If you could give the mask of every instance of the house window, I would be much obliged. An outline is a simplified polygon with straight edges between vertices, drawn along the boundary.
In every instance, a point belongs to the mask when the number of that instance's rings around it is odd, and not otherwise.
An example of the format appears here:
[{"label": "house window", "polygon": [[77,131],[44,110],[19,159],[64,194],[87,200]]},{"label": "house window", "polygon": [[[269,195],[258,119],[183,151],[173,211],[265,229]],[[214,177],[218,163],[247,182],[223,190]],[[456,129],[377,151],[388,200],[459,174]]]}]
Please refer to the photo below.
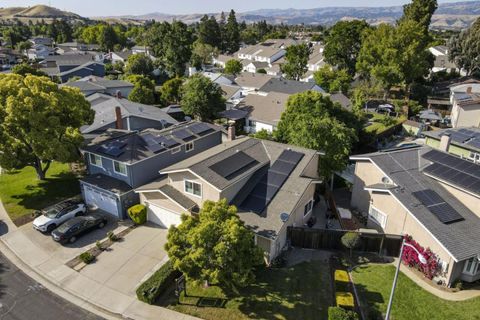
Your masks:
[{"label": "house window", "polygon": [[194,150],[194,146],[193,142],[190,142],[185,145],[186,151],[186,152],[190,152],[190,151]]},{"label": "house window", "polygon": [[102,164],[102,158],[99,156],[94,154],[90,154],[90,163],[95,166],[99,167],[103,167]]},{"label": "house window", "polygon": [[463,272],[466,274],[472,275],[476,275],[480,270],[480,262],[477,257],[473,257],[466,261],[465,263]]},{"label": "house window", "polygon": [[114,171],[119,174],[123,175],[127,175],[127,173],[126,164],[120,162],[114,161]]},{"label": "house window", "polygon": [[176,147],[172,149],[171,154],[173,154],[177,153],[181,151],[181,147],[179,146],[180,147]]},{"label": "house window", "polygon": [[252,120],[249,120],[250,127],[256,127],[256,121]]},{"label": "house window", "polygon": [[304,210],[304,216],[308,215],[312,210],[313,204],[313,200],[310,200],[306,205],[305,203]]},{"label": "house window", "polygon": [[469,158],[475,162],[479,162],[480,160],[480,155],[479,153],[471,152],[469,156]]},{"label": "house window", "polygon": [[202,193],[201,188],[201,184],[186,180],[185,181],[185,192],[193,195],[201,197]]},{"label": "house window", "polygon": [[376,208],[372,205],[370,205],[369,212],[369,219],[371,220],[375,223],[379,225],[383,228],[385,228],[386,225],[387,215],[386,215],[382,212]]}]

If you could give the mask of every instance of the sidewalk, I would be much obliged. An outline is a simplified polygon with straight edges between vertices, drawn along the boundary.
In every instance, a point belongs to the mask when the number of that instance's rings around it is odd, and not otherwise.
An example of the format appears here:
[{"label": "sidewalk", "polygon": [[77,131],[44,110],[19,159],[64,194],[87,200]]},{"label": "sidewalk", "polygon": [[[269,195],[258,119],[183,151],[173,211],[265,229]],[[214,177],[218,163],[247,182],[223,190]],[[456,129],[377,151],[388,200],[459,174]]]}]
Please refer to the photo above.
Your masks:
[{"label": "sidewalk", "polygon": [[0,251],[20,269],[35,280],[54,293],[79,306],[106,319],[150,319],[167,320],[171,319],[186,320],[199,319],[164,308],[150,305],[138,301],[135,297],[126,295],[107,287],[96,281],[68,267],[61,261],[37,246],[16,227],[11,221],[0,202],[0,220],[3,224],[0,235]]}]

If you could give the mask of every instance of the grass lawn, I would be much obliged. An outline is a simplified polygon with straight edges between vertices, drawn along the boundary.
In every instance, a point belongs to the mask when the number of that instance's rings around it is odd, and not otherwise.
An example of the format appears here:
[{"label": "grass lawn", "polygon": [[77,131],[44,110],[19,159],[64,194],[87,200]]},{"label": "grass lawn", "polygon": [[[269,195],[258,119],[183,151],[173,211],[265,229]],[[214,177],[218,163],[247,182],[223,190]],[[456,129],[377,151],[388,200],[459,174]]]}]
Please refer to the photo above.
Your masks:
[{"label": "grass lawn", "polygon": [[402,122],[402,121],[406,119],[402,117],[396,118],[394,118],[395,122],[388,126],[381,122],[381,119],[385,117],[385,116],[380,114],[374,113],[372,113],[372,117],[373,118],[369,119],[372,123],[372,124],[364,128],[367,133],[372,133],[379,134]]},{"label": "grass lawn", "polygon": [[36,175],[34,168],[29,167],[9,173],[4,173],[0,175],[0,198],[9,215],[14,221],[25,216],[29,215],[34,211],[55,203],[62,200],[76,195],[80,192],[78,180],[70,170],[69,165],[53,162],[47,172],[46,181],[38,181]]},{"label": "grass lawn", "polygon": [[[437,297],[424,290],[403,274],[400,273],[395,293],[392,311],[392,320],[430,319],[435,320],[455,319],[460,320],[469,320],[480,319],[480,298],[471,299],[466,301],[456,302],[444,300]],[[385,313],[390,293],[392,283],[395,271],[394,267],[390,265],[365,265],[357,267],[353,273],[354,281],[362,301],[362,305],[368,314],[366,319],[382,319],[380,315]]]},{"label": "grass lawn", "polygon": [[240,290],[240,294],[228,294],[219,287],[211,286],[206,289],[187,284],[188,297],[181,296],[181,304],[177,304],[177,300],[171,293],[161,298],[160,304],[177,311],[199,317],[208,320],[214,320],[225,319],[229,320],[248,319],[295,319],[310,320],[327,319],[327,310],[332,302],[331,277],[328,264],[317,262],[305,262],[290,268],[272,269],[266,269],[258,272],[255,284],[247,288]]}]

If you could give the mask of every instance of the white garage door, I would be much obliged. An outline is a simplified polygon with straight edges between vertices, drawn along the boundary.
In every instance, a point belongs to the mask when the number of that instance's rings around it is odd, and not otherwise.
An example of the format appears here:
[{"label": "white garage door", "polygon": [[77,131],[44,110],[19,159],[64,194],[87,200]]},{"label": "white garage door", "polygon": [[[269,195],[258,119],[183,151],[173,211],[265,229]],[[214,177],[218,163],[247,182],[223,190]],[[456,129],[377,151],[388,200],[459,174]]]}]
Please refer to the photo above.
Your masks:
[{"label": "white garage door", "polygon": [[154,205],[155,204],[148,203],[147,220],[162,226],[168,228],[172,225],[178,226],[181,222],[181,216],[175,213]]},{"label": "white garage door", "polygon": [[86,204],[92,206],[96,207],[106,212],[118,217],[117,202],[115,198],[107,194],[86,186],[84,186],[85,200]]}]

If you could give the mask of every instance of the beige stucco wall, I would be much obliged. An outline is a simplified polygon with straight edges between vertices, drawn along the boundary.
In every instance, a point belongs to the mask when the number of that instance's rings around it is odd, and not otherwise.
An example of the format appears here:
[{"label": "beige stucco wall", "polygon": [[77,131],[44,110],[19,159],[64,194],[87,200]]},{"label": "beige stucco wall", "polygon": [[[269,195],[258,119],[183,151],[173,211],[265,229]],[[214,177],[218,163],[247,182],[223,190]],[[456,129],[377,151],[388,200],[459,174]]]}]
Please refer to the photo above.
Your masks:
[{"label": "beige stucco wall", "polygon": [[367,160],[363,160],[361,161],[357,161],[355,167],[355,173],[354,182],[352,190],[351,206],[358,210],[366,215],[368,213],[369,205],[369,195],[368,191],[363,190],[365,186],[370,185],[377,183],[381,183],[382,179],[385,175],[380,170]]},{"label": "beige stucco wall", "polygon": [[308,164],[305,168],[302,174],[307,177],[317,177],[318,175],[318,165],[319,155],[315,155]]},{"label": "beige stucco wall", "polygon": [[443,187],[459,200],[469,209],[479,217],[480,217],[480,198],[476,197],[449,185],[444,183],[440,183]]},{"label": "beige stucco wall", "polygon": [[[451,124],[456,128],[465,127],[480,127],[480,104],[476,104],[474,105],[464,106],[456,108],[455,111],[457,112],[455,118],[456,122]],[[453,114],[453,108],[452,111]]]},{"label": "beige stucco wall", "polygon": [[[195,202],[200,207],[202,206],[204,201],[209,200],[216,201],[220,200],[220,192],[204,181],[191,173],[187,171],[183,172],[173,173],[168,174],[169,184],[181,192]],[[185,193],[184,186],[184,181],[187,180],[200,184],[202,189],[202,193],[201,197]]]},{"label": "beige stucco wall", "polygon": [[140,193],[140,203],[145,205],[146,201],[160,207],[179,214],[186,213],[187,213],[186,210],[169,199],[167,198],[159,192],[149,192],[147,193]]}]

